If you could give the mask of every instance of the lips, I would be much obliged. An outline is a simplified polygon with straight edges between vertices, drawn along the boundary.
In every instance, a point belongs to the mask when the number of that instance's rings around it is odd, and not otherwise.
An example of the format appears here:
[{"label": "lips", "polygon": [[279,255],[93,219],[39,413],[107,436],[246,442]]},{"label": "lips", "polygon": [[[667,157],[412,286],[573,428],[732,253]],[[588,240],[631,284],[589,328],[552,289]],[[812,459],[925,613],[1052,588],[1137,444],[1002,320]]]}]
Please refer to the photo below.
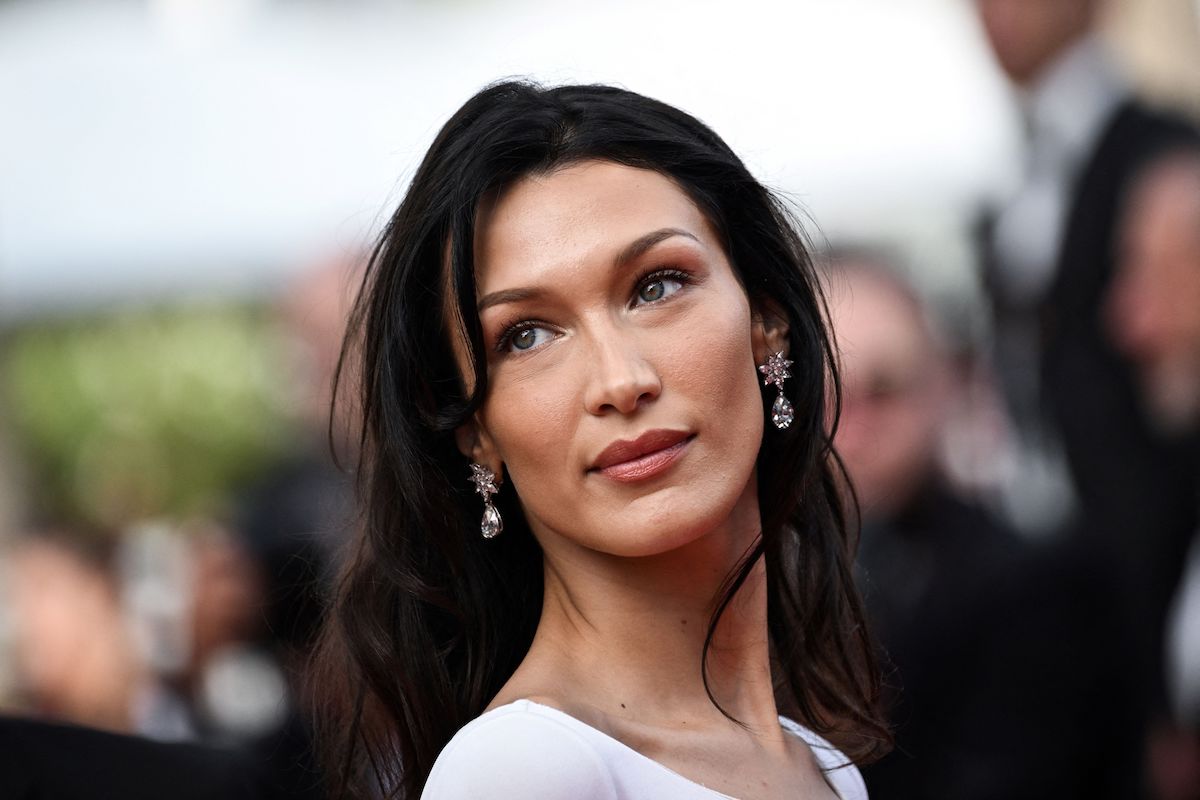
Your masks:
[{"label": "lips", "polygon": [[601,473],[607,477],[622,481],[642,480],[659,474],[667,469],[685,450],[693,437],[685,431],[658,429],[646,432],[632,440],[620,440],[612,443],[599,454],[589,471]]}]

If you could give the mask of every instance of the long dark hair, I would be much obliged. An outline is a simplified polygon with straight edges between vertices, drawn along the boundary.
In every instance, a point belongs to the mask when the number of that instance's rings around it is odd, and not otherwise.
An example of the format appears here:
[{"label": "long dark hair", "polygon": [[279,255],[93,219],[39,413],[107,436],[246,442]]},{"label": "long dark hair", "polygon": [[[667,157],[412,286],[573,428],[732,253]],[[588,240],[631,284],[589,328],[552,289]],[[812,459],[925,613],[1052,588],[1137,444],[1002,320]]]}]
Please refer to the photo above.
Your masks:
[{"label": "long dark hair", "polygon": [[[341,579],[317,659],[324,714],[321,730],[336,790],[354,796],[417,798],[440,751],[460,727],[481,713],[526,655],[540,616],[543,586],[542,555],[508,483],[497,497],[506,528],[503,536],[486,542],[479,534],[480,502],[470,493],[468,462],[455,445],[454,431],[479,407],[488,391],[485,349],[475,303],[474,229],[479,201],[528,176],[586,160],[603,160],[662,173],[684,190],[713,225],[755,309],[771,304],[787,317],[795,378],[787,387],[797,415],[791,427],[765,434],[756,466],[763,533],[752,552],[729,577],[709,626],[703,669],[717,620],[763,554],[768,584],[768,622],[779,708],[837,743],[852,759],[867,760],[887,747],[888,733],[877,713],[878,674],[850,567],[854,545],[830,440],[838,399],[836,369],[820,294],[806,247],[784,205],[756,180],[722,140],[697,119],[658,101],[609,86],[543,86],[503,81],[478,92],[442,127],[372,254],[343,351],[343,366],[351,363],[361,411],[361,532]],[[449,342],[459,325],[469,345],[474,381],[464,383]],[[774,396],[764,392],[764,414]]]}]

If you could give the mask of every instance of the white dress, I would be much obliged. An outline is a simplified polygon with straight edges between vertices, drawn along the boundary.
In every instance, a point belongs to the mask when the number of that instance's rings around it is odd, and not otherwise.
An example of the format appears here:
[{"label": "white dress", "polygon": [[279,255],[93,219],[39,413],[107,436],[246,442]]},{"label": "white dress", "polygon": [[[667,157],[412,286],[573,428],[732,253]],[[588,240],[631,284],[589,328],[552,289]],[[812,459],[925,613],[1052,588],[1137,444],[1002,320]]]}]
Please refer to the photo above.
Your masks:
[{"label": "white dress", "polygon": [[[423,800],[461,800],[546,798],[556,800],[712,800],[729,797],[680,775],[604,733],[556,709],[524,699],[491,710],[464,726],[444,748],[434,765],[422,796]],[[807,743],[826,779],[841,800],[866,800],[868,794],[858,769],[825,739],[782,716],[781,725]]]}]

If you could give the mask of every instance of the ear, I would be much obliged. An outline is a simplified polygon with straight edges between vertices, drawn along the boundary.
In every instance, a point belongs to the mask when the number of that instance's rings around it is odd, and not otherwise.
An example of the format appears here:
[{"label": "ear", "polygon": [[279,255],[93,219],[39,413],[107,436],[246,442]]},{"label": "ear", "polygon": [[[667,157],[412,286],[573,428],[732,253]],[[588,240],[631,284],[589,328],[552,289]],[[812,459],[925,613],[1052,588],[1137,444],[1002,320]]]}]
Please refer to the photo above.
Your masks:
[{"label": "ear", "polygon": [[492,439],[485,428],[481,425],[476,416],[459,426],[455,431],[456,444],[461,453],[471,461],[488,467],[497,477],[498,484],[503,477],[503,463]]},{"label": "ear", "polygon": [[787,357],[789,350],[788,334],[790,330],[786,315],[778,303],[770,299],[758,301],[752,311],[752,347],[754,360],[756,365],[764,364],[771,353],[780,353]]}]

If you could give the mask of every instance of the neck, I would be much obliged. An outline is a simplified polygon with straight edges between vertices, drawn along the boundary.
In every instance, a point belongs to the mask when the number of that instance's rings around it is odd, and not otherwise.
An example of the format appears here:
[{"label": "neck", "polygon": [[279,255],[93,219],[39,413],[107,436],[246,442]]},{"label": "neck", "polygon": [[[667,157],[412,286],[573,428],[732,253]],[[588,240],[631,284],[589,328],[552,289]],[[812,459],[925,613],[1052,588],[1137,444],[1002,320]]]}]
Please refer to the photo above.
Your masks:
[{"label": "neck", "polygon": [[546,551],[544,612],[527,662],[544,676],[555,676],[551,693],[573,698],[601,712],[632,716],[651,724],[698,726],[707,723],[728,723],[709,697],[708,690],[726,712],[749,726],[778,726],[770,671],[765,568],[760,557],[720,618],[707,654],[707,691],[701,665],[710,622],[731,577],[760,537],[760,518],[753,480],[728,520],[684,546],[660,555],[637,558],[620,558],[568,545]]}]

